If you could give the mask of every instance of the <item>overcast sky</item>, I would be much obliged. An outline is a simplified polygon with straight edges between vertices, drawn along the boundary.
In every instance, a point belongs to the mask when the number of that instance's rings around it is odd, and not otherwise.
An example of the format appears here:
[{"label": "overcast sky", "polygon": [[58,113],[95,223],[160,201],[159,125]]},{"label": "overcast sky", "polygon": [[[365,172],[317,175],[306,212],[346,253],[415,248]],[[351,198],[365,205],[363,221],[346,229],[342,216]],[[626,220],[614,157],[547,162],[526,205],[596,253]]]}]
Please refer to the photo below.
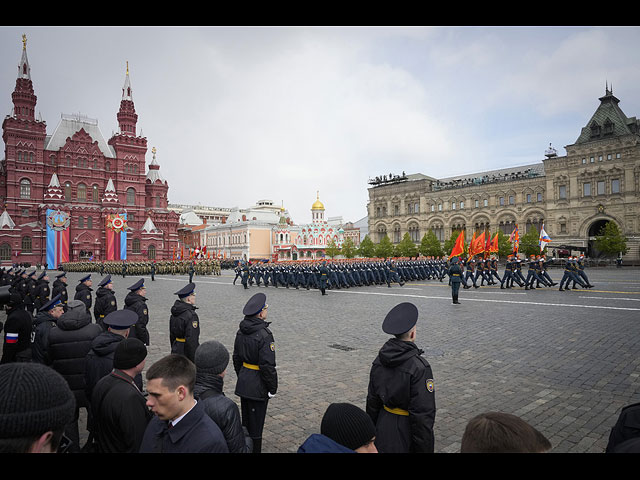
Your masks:
[{"label": "overcast sky", "polygon": [[225,207],[248,207],[265,198],[287,207],[295,223],[307,223],[318,190],[328,217],[342,216],[345,221],[356,221],[367,215],[368,179],[385,174],[422,173],[436,178],[541,162],[550,143],[564,156],[565,146],[573,144],[595,111],[608,81],[627,117],[640,116],[640,27],[411,27],[407,28],[329,27],[18,27],[0,27],[0,112],[9,115],[24,33],[37,101],[37,111],[47,123],[47,133],[52,134],[62,114],[80,113],[96,120],[106,140],[114,133],[128,60],[139,133],[148,139],[147,165],[155,146],[161,173],[169,182],[169,202]]}]

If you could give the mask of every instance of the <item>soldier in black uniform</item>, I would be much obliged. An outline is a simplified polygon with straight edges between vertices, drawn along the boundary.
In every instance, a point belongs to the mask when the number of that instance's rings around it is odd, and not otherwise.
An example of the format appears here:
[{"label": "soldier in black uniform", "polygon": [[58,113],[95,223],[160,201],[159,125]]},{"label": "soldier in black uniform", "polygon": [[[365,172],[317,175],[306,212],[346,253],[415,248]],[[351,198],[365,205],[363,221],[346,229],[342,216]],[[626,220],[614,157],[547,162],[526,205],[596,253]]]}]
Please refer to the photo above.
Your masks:
[{"label": "soldier in black uniform", "polygon": [[170,333],[170,345],[172,354],[178,354],[184,356],[195,363],[195,353],[199,344],[200,326],[195,304],[196,299],[195,284],[190,282],[189,284],[174,294],[178,296],[171,310],[170,323],[169,327]]},{"label": "soldier in black uniform", "polygon": [[138,320],[130,329],[129,337],[140,339],[145,345],[149,346],[149,334],[147,326],[149,320],[148,309],[146,302],[146,288],[144,285],[144,279],[141,279],[127,289],[130,291],[125,298],[125,309],[134,311],[138,316]]},{"label": "soldier in black uniform", "polygon": [[60,295],[60,301],[66,309],[66,307],[68,300],[67,283],[66,272],[56,275],[56,279],[53,284],[51,295],[53,297]]},{"label": "soldier in black uniform", "polygon": [[46,304],[50,300],[49,295],[50,297],[49,277],[46,271],[43,271],[39,276],[37,280],[36,285],[34,303],[34,308],[37,313],[42,306]]},{"label": "soldier in black uniform", "polygon": [[92,290],[91,288],[92,284],[91,275],[88,275],[80,279],[79,283],[76,287],[76,292],[74,298],[76,300],[80,300],[85,304],[87,312],[90,312],[92,304]]},{"label": "soldier in black uniform", "polygon": [[323,261],[320,267],[319,268],[320,277],[319,282],[319,288],[321,292],[322,295],[326,295],[327,282],[328,278],[329,271],[326,265],[326,261]]},{"label": "soldier in black uniform", "polygon": [[156,264],[155,260],[154,260],[151,265],[150,269],[151,277],[152,281],[156,280],[155,279],[156,268]]},{"label": "soldier in black uniform", "polygon": [[234,369],[237,375],[235,394],[241,398],[241,414],[243,426],[247,428],[249,435],[253,441],[253,453],[261,453],[262,435],[268,402],[277,392],[278,382],[276,367],[274,338],[269,326],[271,322],[266,322],[268,305],[266,303],[266,296],[261,292],[251,297],[243,309],[244,319],[240,322],[234,345],[234,349],[232,357]]},{"label": "soldier in black uniform", "polygon": [[433,375],[429,363],[420,355],[424,352],[415,345],[418,311],[415,305],[405,302],[397,305],[387,314],[382,325],[383,332],[394,336],[385,343],[372,365],[366,402],[366,410],[376,426],[376,447],[380,453],[434,453],[434,437],[433,428],[436,412]]},{"label": "soldier in black uniform", "polygon": [[97,324],[101,326],[105,330],[107,330],[102,320],[110,313],[118,309],[117,302],[113,289],[113,285],[110,273],[99,283],[99,287],[96,293],[96,299],[94,309],[94,316]]},{"label": "soldier in black uniform", "polygon": [[449,281],[452,291],[452,300],[453,304],[461,304],[458,300],[459,289],[462,282],[462,278],[463,272],[462,268],[459,263],[459,258],[454,256],[451,260],[451,265],[448,271]]}]

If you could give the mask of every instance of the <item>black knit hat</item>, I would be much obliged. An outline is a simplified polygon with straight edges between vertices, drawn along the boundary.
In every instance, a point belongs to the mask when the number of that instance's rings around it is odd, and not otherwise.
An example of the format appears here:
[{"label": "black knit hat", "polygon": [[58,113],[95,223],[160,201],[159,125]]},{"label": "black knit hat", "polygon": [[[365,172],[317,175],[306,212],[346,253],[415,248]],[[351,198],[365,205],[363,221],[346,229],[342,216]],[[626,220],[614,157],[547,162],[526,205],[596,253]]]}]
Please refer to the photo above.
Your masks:
[{"label": "black knit hat", "polygon": [[370,442],[375,437],[375,427],[372,420],[366,412],[360,408],[352,404],[346,403],[333,403],[327,409],[321,422],[321,433],[338,443],[350,449],[354,450]]},{"label": "black knit hat", "polygon": [[113,364],[114,368],[124,370],[132,368],[140,364],[147,357],[147,351],[146,347],[142,341],[136,338],[126,338],[121,340],[115,350]]},{"label": "black knit hat", "polygon": [[229,361],[229,353],[225,346],[219,342],[214,340],[210,340],[203,343],[197,347],[194,360],[198,372],[202,373],[221,374],[226,368]]},{"label": "black knit hat", "polygon": [[6,439],[10,438],[31,437],[38,436],[48,431],[57,431],[73,421],[75,410],[75,397],[64,378],[52,368],[36,363],[17,362],[0,366],[0,438]]}]

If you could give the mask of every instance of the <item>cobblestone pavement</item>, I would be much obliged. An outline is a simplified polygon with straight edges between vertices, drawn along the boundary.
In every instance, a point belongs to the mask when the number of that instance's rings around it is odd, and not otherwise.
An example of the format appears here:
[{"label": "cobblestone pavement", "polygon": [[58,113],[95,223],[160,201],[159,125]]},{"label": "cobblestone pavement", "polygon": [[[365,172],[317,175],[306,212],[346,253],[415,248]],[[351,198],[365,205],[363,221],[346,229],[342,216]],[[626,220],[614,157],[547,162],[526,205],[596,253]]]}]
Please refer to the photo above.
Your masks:
[{"label": "cobblestone pavement", "polygon": [[[435,451],[441,453],[458,452],[465,425],[476,414],[494,409],[518,415],[547,435],[557,453],[603,452],[611,429],[623,406],[640,401],[640,270],[631,268],[594,268],[587,271],[595,289],[560,292],[557,286],[527,291],[519,288],[504,290],[492,285],[460,292],[461,305],[452,305],[448,285],[437,281],[410,282],[403,285],[361,287],[331,291],[324,297],[317,290],[253,287],[245,290],[239,281],[233,286],[233,272],[224,270],[221,276],[195,277],[202,340],[219,339],[231,352],[243,306],[253,293],[266,292],[276,347],[279,381],[279,391],[269,404],[263,439],[263,453],[293,453],[309,434],[319,432],[320,419],[331,402],[350,402],[364,408],[370,366],[380,347],[389,337],[380,330],[384,316],[397,302],[413,301],[420,311],[417,343],[432,366],[436,388]],[[168,327],[169,310],[176,297],[172,294],[188,283],[188,276],[168,276],[145,277],[149,309],[151,342],[146,367],[169,352]],[[141,277],[112,277],[120,309],[129,286]],[[225,394],[239,402],[233,392],[236,377],[230,365],[225,381]],[[81,274],[70,273],[70,297]],[[559,281],[562,271],[551,270],[554,281]],[[102,278],[94,274],[95,285]]]}]

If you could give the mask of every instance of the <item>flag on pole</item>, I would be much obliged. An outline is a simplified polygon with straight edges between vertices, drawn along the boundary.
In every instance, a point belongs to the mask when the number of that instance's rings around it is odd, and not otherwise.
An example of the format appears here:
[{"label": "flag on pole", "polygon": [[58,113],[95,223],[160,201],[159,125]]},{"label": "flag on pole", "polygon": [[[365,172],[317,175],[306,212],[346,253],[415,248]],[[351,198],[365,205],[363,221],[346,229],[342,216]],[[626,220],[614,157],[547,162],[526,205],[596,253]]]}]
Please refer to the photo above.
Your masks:
[{"label": "flag on pole", "polygon": [[514,229],[511,234],[509,238],[513,245],[513,252],[517,254],[518,253],[519,243],[519,236],[518,225],[516,224]]},{"label": "flag on pole", "polygon": [[498,234],[497,232],[490,244],[489,251],[491,253],[498,253],[499,249]]},{"label": "flag on pole", "polygon": [[106,227],[105,231],[106,241],[106,259],[110,261],[113,260],[126,260],[127,256],[127,216],[126,212],[121,214],[108,214],[106,218]]},{"label": "flag on pole", "polygon": [[46,245],[46,257],[49,268],[56,269],[62,264],[69,261],[70,243],[70,233],[69,229],[70,223],[70,214],[59,210],[48,209],[46,222],[47,226],[46,230],[47,234]]},{"label": "flag on pole", "polygon": [[544,224],[542,224],[539,240],[540,246],[540,251],[542,252],[546,246],[546,243],[550,242],[551,240],[550,238],[544,229]]},{"label": "flag on pole", "polygon": [[475,245],[476,239],[476,232],[474,231],[472,238],[469,244],[468,253],[468,258],[470,258],[475,254],[473,251]]},{"label": "flag on pole", "polygon": [[484,231],[474,240],[476,241],[472,241],[472,247],[470,247],[470,256],[473,257],[474,255],[481,254],[484,252],[485,244],[485,233]]},{"label": "flag on pole", "polygon": [[464,231],[465,230],[461,231],[457,238],[453,248],[449,256],[449,258],[453,258],[452,257],[461,255],[464,251]]}]

